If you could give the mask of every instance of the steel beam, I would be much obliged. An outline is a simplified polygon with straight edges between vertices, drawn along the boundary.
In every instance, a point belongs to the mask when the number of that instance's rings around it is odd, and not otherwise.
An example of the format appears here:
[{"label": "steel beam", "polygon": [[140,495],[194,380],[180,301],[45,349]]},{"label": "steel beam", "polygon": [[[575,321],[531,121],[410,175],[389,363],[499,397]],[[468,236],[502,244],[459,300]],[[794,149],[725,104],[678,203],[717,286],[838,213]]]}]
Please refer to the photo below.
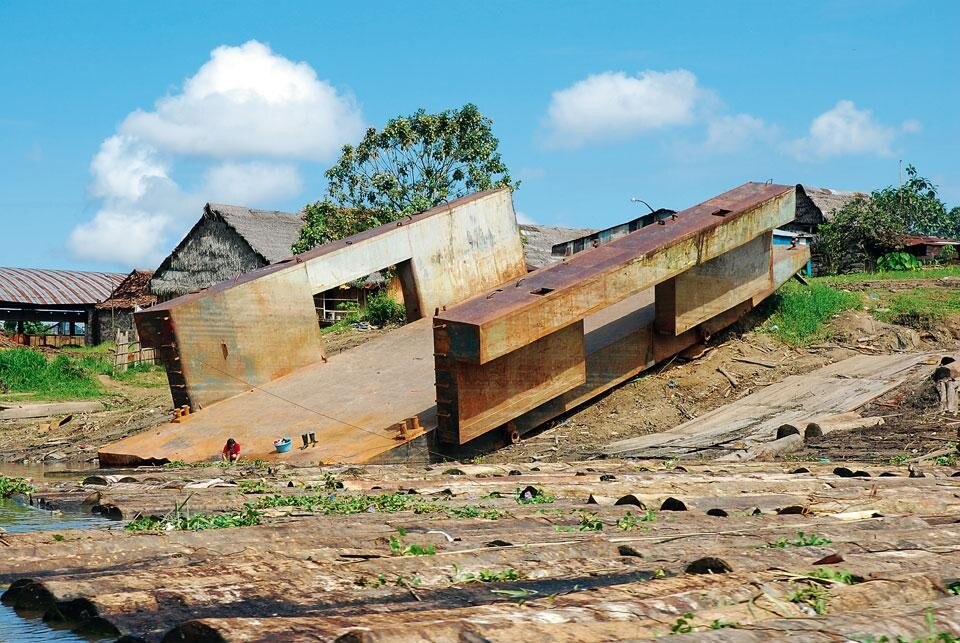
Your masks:
[{"label": "steel beam", "polygon": [[436,321],[445,325],[450,355],[457,360],[483,364],[505,355],[603,309],[746,243],[763,233],[792,220],[795,215],[795,186],[748,183],[677,214],[677,218],[644,228],[604,246],[587,251],[447,310]]}]

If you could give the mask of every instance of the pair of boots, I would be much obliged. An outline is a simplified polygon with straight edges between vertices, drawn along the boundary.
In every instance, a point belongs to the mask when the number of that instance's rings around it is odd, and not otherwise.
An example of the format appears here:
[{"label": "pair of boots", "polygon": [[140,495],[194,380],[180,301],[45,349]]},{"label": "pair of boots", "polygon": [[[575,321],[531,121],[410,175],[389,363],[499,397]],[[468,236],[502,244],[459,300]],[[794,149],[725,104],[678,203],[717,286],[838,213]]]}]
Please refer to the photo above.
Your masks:
[{"label": "pair of boots", "polygon": [[309,433],[305,433],[301,435],[302,440],[304,449],[311,445],[315,446],[317,444],[316,435],[314,431]]}]

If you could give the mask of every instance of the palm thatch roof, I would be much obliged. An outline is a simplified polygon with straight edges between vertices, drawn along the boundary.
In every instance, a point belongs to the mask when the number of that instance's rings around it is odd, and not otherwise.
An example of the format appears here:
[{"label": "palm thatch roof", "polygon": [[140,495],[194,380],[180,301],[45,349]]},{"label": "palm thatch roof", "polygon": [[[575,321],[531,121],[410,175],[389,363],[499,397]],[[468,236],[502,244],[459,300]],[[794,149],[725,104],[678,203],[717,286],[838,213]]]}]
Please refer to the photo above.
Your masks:
[{"label": "palm thatch roof", "polygon": [[797,185],[798,193],[801,193],[807,197],[819,211],[824,220],[829,221],[835,212],[851,201],[857,198],[869,199],[869,195],[865,193],[856,191],[844,191],[805,185]]},{"label": "palm thatch roof", "polygon": [[519,228],[524,242],[523,246],[525,258],[528,268],[535,269],[561,260],[561,258],[552,255],[552,246],[563,243],[597,232],[592,229],[577,229],[531,224],[520,224]]},{"label": "palm thatch roof", "polygon": [[268,263],[274,263],[292,256],[291,246],[296,242],[304,223],[300,214],[278,211],[267,211],[238,206],[222,204],[206,204],[205,214],[221,218],[228,226],[232,228]]}]

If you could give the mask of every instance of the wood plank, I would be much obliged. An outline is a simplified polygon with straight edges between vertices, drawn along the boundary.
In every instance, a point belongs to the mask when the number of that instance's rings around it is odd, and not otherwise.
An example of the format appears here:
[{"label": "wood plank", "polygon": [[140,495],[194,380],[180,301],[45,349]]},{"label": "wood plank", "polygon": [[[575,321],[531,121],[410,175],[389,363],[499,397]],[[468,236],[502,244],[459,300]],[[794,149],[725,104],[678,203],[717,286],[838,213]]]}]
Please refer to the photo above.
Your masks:
[{"label": "wood plank", "polygon": [[8,405],[0,405],[0,420],[34,418],[77,413],[95,412],[104,409],[103,403],[98,401],[81,401],[79,402],[45,403]]},{"label": "wood plank", "polygon": [[[815,418],[853,411],[900,384],[920,369],[929,368],[934,355],[930,353],[873,356],[861,355],[821,368],[809,374],[789,376],[780,383],[768,386],[731,404],[714,410],[667,431],[619,441],[608,446],[604,451],[608,454],[654,457],[650,450],[657,450],[659,456],[664,448],[687,453],[718,446],[726,448],[748,449],[751,444],[772,440],[778,427],[783,423],[807,422]],[[729,443],[738,440],[744,444],[734,445]]]}]

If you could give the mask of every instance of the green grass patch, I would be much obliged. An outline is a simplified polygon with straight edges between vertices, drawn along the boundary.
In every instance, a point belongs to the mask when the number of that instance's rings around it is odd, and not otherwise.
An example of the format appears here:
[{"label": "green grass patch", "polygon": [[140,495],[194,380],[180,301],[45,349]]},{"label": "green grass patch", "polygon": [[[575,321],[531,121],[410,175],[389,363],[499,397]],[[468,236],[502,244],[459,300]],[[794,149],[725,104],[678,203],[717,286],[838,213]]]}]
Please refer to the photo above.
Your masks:
[{"label": "green grass patch", "polygon": [[151,387],[167,386],[162,367],[154,365],[139,365],[130,367],[125,371],[114,372],[114,349],[112,344],[103,344],[93,347],[66,347],[50,358],[39,351],[24,347],[0,350],[0,399],[6,393],[19,399],[52,400],[83,399],[104,396],[106,391],[96,377],[106,375],[118,381],[138,386]]},{"label": "green grass patch", "polygon": [[920,329],[931,330],[948,317],[960,314],[960,292],[944,289],[919,288],[908,291],[897,292],[884,297],[873,313],[876,318],[882,321]]},{"label": "green grass patch", "polygon": [[820,277],[815,282],[827,285],[840,285],[865,282],[898,280],[939,279],[945,277],[960,277],[960,265],[953,265],[944,267],[928,268],[917,271],[900,271],[866,272]]},{"label": "green grass patch", "polygon": [[0,393],[28,393],[36,399],[48,399],[52,400],[93,398],[103,395],[103,388],[95,377],[97,372],[91,370],[80,360],[63,351],[51,360],[39,352],[28,348],[15,348],[0,351]]},{"label": "green grass patch", "polygon": [[764,330],[786,343],[795,346],[802,346],[827,338],[829,334],[824,327],[825,322],[838,313],[861,306],[861,297],[855,293],[841,291],[819,283],[811,283],[808,287],[794,282],[787,282],[770,299],[771,314],[763,326]]}]

